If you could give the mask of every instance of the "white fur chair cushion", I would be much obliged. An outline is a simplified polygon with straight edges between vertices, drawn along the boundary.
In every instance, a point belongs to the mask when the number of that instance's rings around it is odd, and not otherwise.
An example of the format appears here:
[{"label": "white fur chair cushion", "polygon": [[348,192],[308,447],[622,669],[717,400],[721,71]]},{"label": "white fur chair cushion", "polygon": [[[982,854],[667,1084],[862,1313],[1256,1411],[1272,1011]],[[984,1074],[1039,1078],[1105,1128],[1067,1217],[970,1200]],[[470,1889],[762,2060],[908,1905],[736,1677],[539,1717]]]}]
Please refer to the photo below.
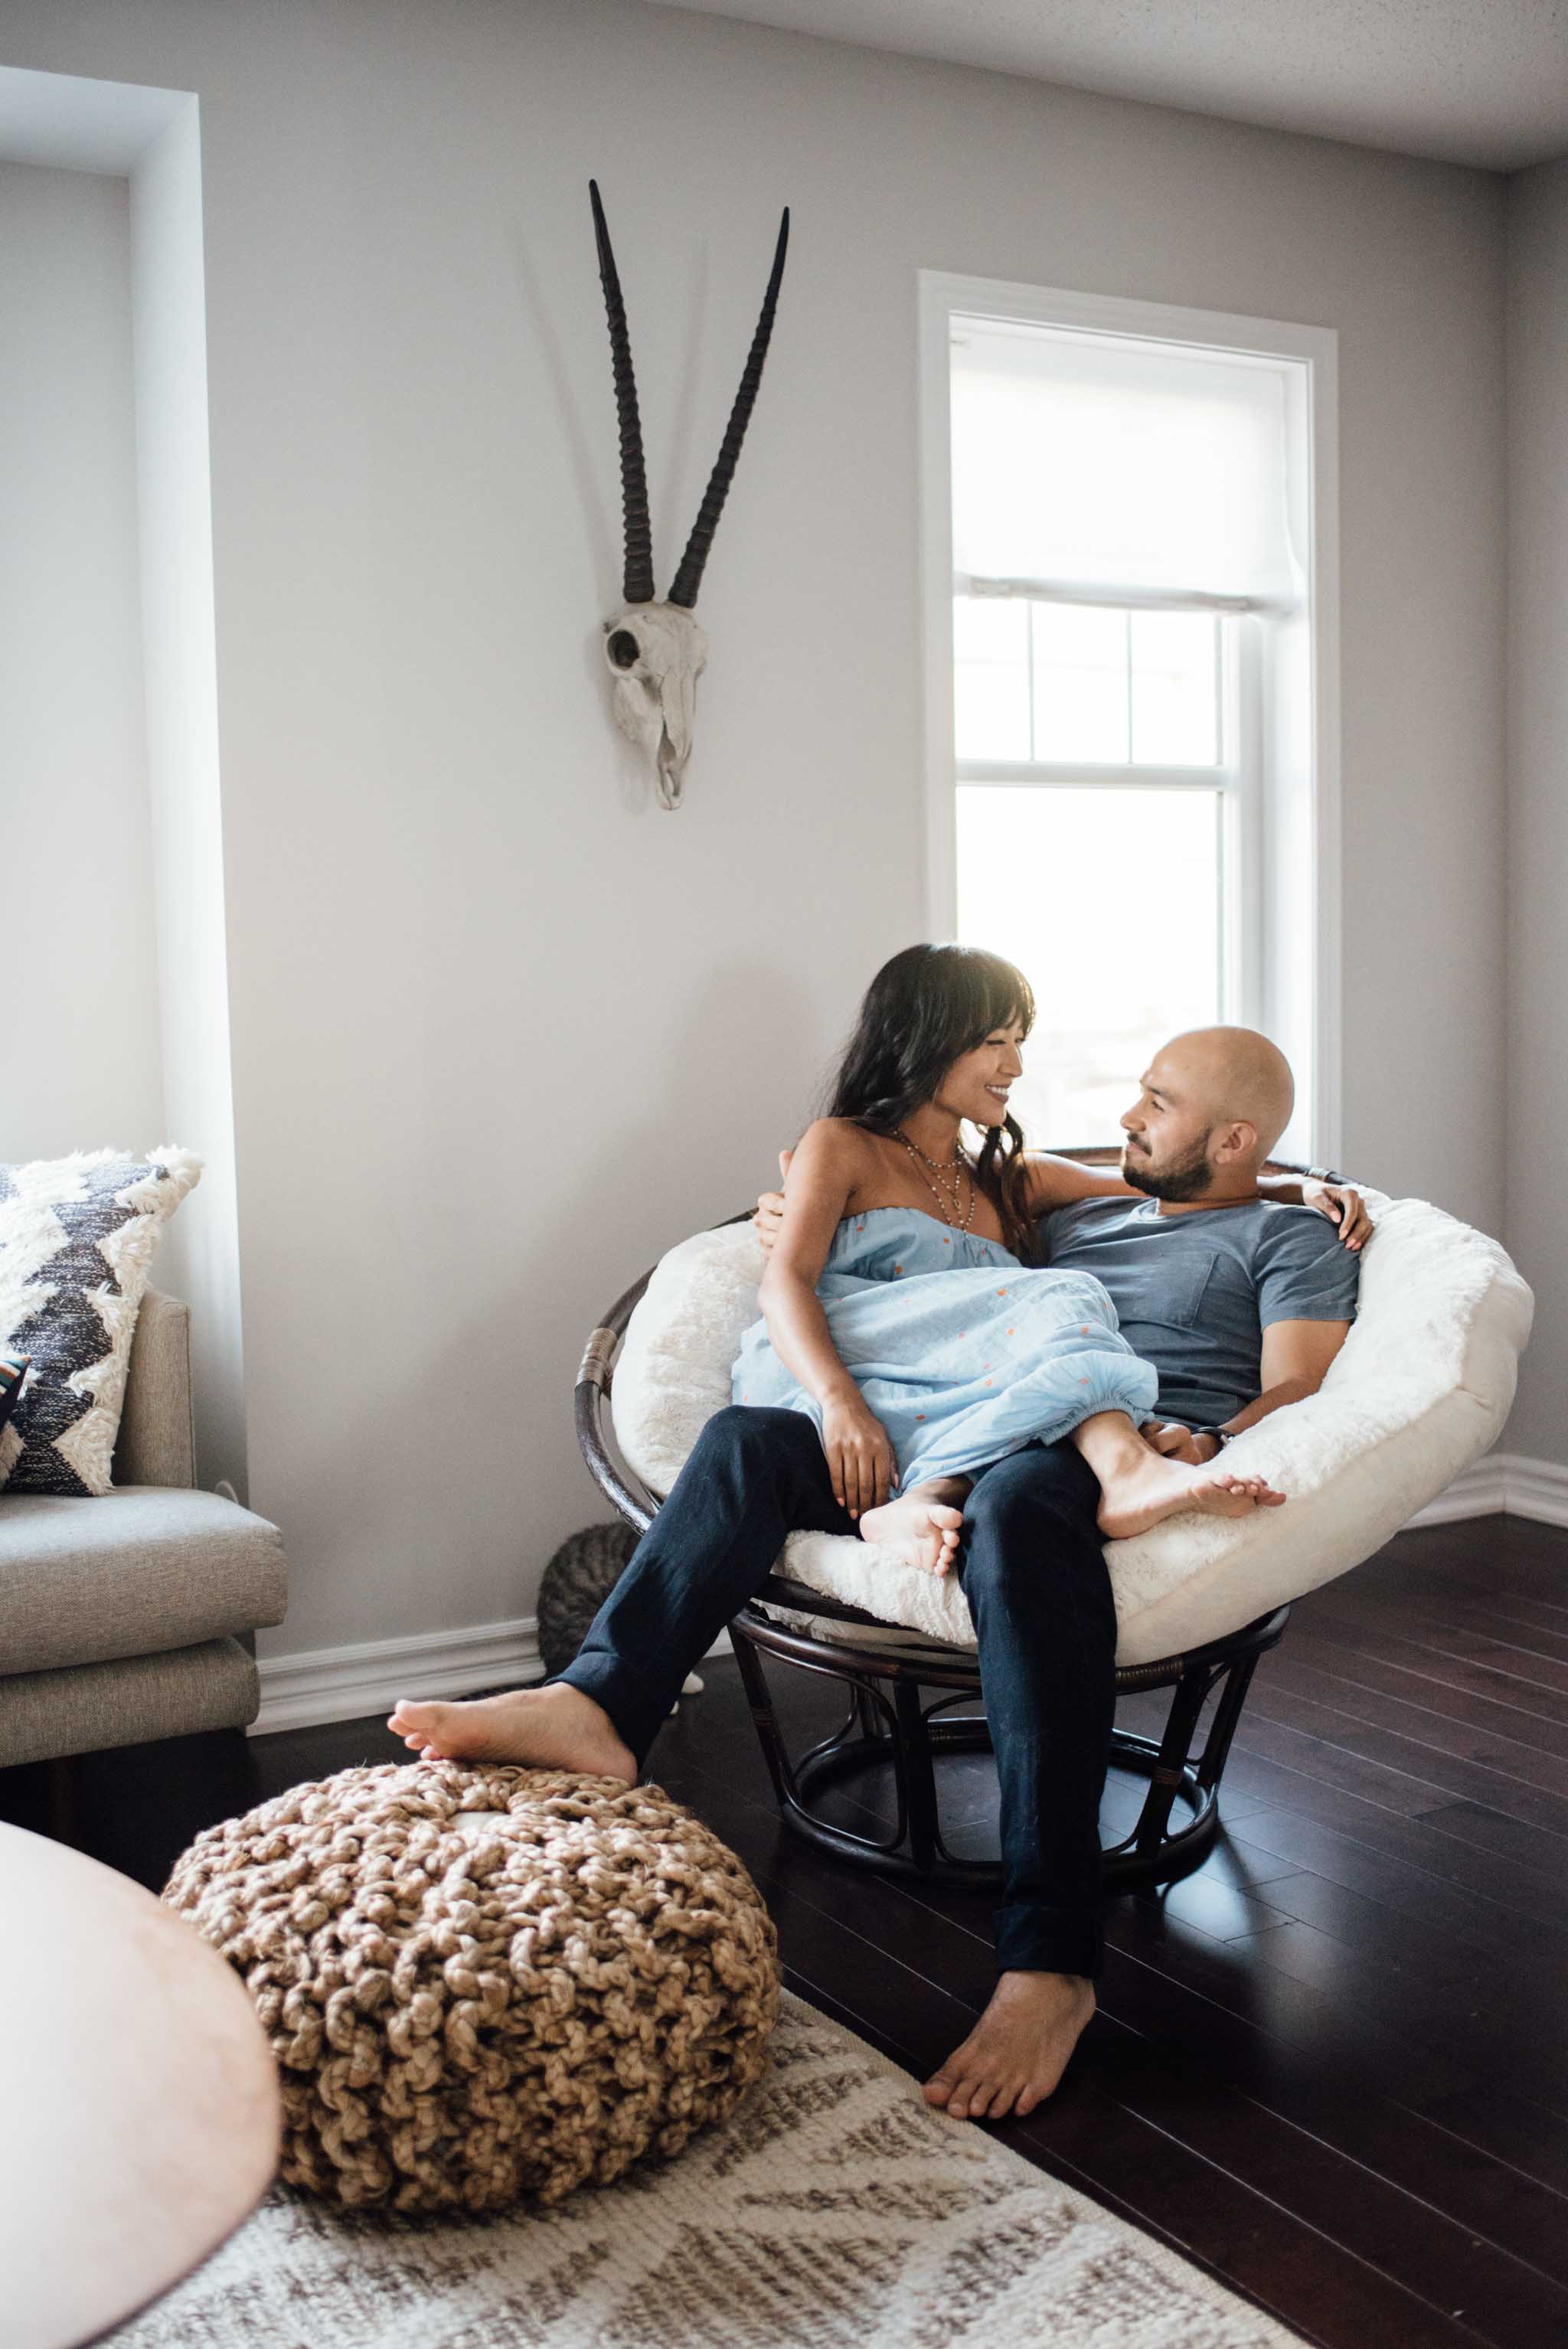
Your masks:
[{"label": "white fur chair cushion", "polygon": [[[1265,1474],[1290,1495],[1286,1506],[1237,1520],[1185,1515],[1106,1549],[1119,1623],[1118,1662],[1140,1663],[1197,1647],[1333,1578],[1367,1557],[1495,1441],[1510,1409],[1532,1312],[1532,1295],[1499,1244],[1426,1202],[1367,1193],[1377,1230],[1363,1257],[1357,1319],[1317,1394],[1274,1413],[1229,1448],[1226,1466]],[[748,1223],[696,1234],[663,1257],[632,1318],[614,1372],[614,1433],[627,1463],[658,1495],[665,1495],[709,1415],[730,1402],[730,1371],[743,1331],[757,1317],[762,1253]],[[958,1579],[928,1576],[857,1537],[797,1533],[789,1539],[780,1567],[794,1579],[872,1612],[892,1627],[886,1644],[910,1646],[909,1632],[973,1648],[975,1635]]]}]

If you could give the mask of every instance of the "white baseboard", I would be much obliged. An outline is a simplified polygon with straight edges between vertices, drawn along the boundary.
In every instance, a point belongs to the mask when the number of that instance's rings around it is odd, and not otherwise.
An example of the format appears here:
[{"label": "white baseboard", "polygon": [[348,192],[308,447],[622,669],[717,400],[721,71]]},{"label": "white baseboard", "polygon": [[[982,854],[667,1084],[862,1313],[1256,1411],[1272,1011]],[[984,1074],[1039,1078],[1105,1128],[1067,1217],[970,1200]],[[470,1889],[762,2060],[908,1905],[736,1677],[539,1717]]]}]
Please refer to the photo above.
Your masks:
[{"label": "white baseboard", "polygon": [[[466,1696],[480,1689],[525,1684],[542,1676],[535,1618],[259,1659],[262,1707],[248,1733],[253,1735],[356,1718],[387,1710],[403,1695],[440,1698]],[[707,1654],[722,1657],[732,1652],[728,1631],[722,1631]]]},{"label": "white baseboard", "polygon": [[1552,1526],[1568,1526],[1568,1467],[1550,1462],[1513,1454],[1506,1459],[1505,1476],[1508,1512]]},{"label": "white baseboard", "polygon": [[1463,1472],[1446,1490],[1408,1521],[1411,1527],[1424,1527],[1493,1514],[1513,1515],[1553,1526],[1568,1526],[1568,1466],[1521,1455],[1489,1454]]},{"label": "white baseboard", "polygon": [[400,1696],[458,1697],[480,1689],[525,1682],[542,1676],[535,1618],[529,1618],[259,1659],[262,1704],[251,1735],[350,1719],[388,1709]]},{"label": "white baseboard", "polygon": [[1506,1511],[1507,1498],[1501,1462],[1497,1455],[1488,1455],[1462,1472],[1444,1491],[1408,1519],[1408,1527],[1429,1526]]}]

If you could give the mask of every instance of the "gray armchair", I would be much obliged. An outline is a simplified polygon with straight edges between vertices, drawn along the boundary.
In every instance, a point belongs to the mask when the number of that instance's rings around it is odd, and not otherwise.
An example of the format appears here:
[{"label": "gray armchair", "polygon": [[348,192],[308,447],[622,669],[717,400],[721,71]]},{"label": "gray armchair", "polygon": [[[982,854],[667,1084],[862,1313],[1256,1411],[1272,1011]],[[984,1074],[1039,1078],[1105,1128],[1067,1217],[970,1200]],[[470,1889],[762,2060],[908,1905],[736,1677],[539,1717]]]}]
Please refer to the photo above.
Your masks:
[{"label": "gray armchair", "polygon": [[150,1288],[138,1315],[109,1495],[79,1499],[0,1491],[0,1767],[248,1723],[259,1710],[259,1676],[247,1635],[284,1619],[287,1565],[278,1528],[242,1506],[195,1487],[187,1305]]}]

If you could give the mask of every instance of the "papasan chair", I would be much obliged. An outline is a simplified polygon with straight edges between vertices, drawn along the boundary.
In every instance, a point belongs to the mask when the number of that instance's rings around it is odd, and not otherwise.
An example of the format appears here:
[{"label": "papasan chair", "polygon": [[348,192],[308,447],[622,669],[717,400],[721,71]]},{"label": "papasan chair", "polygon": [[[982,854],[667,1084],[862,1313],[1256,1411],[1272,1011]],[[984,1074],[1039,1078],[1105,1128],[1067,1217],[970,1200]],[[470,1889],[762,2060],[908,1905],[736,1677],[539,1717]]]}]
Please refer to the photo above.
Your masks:
[{"label": "papasan chair", "polygon": [[[1511,1405],[1532,1312],[1532,1295],[1501,1245],[1432,1205],[1363,1188],[1376,1228],[1363,1256],[1357,1319],[1317,1394],[1274,1413],[1229,1448],[1227,1466],[1265,1474],[1289,1494],[1288,1506],[1239,1519],[1183,1516],[1106,1547],[1119,1623],[1117,1692],[1172,1688],[1162,1736],[1115,1729],[1111,1761],[1150,1780],[1133,1830],[1102,1854],[1107,1890],[1174,1879],[1201,1864],[1218,1829],[1221,1776],[1258,1657],[1284,1635],[1293,1601],[1366,1560],[1498,1438]],[[996,1881],[999,1861],[954,1854],[944,1839],[939,1775],[945,1756],[990,1749],[986,1721],[972,1710],[980,1696],[975,1636],[957,1578],[932,1578],[856,1537],[798,1532],[790,1537],[770,1579],[730,1625],[732,1641],[783,1818],[816,1846],[884,1870],[973,1884]],[[756,1319],[763,1253],[745,1216],[679,1243],[611,1309],[587,1342],[575,1392],[579,1442],[598,1485],[627,1523],[645,1530],[710,1415],[730,1402],[730,1371],[743,1330]],[[790,1757],[762,1657],[843,1682],[849,1702],[841,1726],[802,1754]],[[892,1822],[886,1834],[865,1834],[822,1814],[822,1801],[871,1770],[891,1775]],[[1202,1715],[1219,1689],[1200,1750],[1192,1751]],[[1071,1152],[1088,1163],[1109,1163],[1114,1151]]]}]

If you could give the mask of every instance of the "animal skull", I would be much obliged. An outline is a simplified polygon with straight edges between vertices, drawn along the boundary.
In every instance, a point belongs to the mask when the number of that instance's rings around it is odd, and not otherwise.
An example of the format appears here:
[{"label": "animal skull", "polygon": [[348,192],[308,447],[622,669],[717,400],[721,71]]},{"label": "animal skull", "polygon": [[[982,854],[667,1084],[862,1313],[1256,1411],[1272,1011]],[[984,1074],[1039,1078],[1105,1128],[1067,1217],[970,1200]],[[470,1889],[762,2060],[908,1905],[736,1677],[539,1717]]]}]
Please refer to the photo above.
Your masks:
[{"label": "animal skull", "polygon": [[606,658],[613,678],[613,712],[622,731],[655,761],[660,804],[668,811],[679,806],[691,748],[696,683],[707,658],[707,637],[692,616],[701,578],[758,388],[773,322],[788,243],[789,212],[784,211],[764,302],[721,447],[667,600],[655,600],[649,510],[638,407],[624,305],[596,182],[590,181],[591,202],[609,327],[620,440],[624,524],[623,607],[604,624]]},{"label": "animal skull", "polygon": [[680,804],[686,767],[690,754],[697,679],[707,663],[707,636],[690,612],[666,601],[627,605],[604,623],[606,660],[613,677],[613,712],[622,731],[655,761],[660,805],[671,811]]}]

